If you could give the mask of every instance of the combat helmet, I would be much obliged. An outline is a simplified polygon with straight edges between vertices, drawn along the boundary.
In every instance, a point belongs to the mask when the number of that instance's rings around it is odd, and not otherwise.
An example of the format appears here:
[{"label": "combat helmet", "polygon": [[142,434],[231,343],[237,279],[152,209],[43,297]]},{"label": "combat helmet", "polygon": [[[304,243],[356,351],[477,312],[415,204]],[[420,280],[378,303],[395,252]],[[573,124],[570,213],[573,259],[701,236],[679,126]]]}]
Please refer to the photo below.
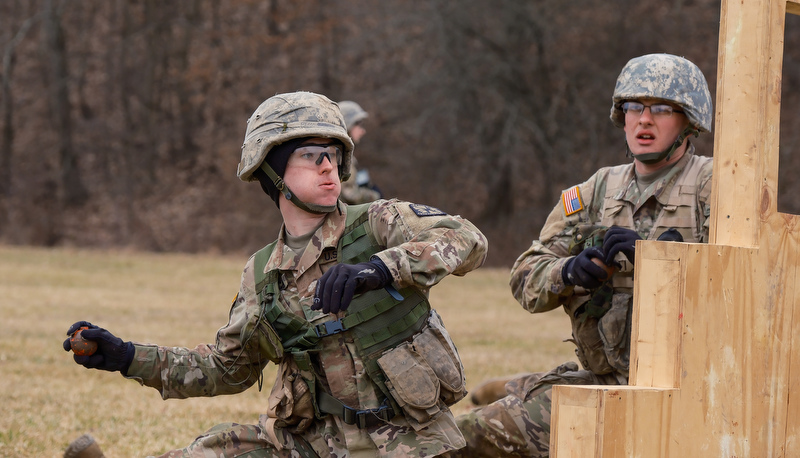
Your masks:
[{"label": "combat helmet", "polygon": [[263,169],[280,192],[300,208],[315,213],[328,213],[336,207],[322,206],[301,202],[288,188],[282,178],[267,164],[266,159],[272,148],[290,140],[306,137],[319,137],[335,139],[341,142],[344,147],[344,156],[338,168],[341,181],[346,181],[350,175],[350,166],[354,145],[348,134],[343,116],[337,104],[323,95],[310,92],[295,92],[275,95],[262,103],[247,121],[247,127],[237,174],[242,181],[255,181],[254,170]]},{"label": "combat helmet", "polygon": [[661,99],[678,104],[689,119],[690,127],[678,137],[673,148],[658,155],[662,156],[658,159],[652,158],[651,162],[657,162],[671,154],[684,140],[689,135],[697,136],[699,132],[710,132],[712,128],[713,105],[707,82],[701,70],[692,62],[682,57],[661,53],[641,56],[628,61],[617,78],[610,114],[610,119],[616,127],[624,127],[625,114],[622,109],[624,101],[647,98]]},{"label": "combat helmet", "polygon": [[363,120],[369,116],[367,112],[356,102],[347,100],[339,102],[339,106],[346,123],[346,127],[348,131],[359,122]]}]

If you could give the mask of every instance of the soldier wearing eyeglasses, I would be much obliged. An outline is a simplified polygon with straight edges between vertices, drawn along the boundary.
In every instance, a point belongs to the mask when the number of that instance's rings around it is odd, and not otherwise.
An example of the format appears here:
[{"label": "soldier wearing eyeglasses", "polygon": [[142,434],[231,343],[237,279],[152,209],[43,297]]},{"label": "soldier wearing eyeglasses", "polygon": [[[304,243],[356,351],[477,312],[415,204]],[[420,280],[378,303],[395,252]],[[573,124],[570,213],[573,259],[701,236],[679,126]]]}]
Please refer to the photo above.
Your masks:
[{"label": "soldier wearing eyeglasses", "polygon": [[[277,239],[253,255],[245,265],[238,291],[228,312],[229,320],[217,333],[214,343],[182,348],[128,342],[85,320],[71,325],[68,335],[83,327],[82,336],[99,344],[95,355],[74,355],[75,362],[86,367],[116,372],[158,390],[164,399],[235,394],[263,381],[262,371],[270,361],[278,366],[278,374],[269,396],[265,395],[258,424],[227,423],[212,428],[182,450],[169,451],[164,457],[204,456],[297,457],[430,457],[465,446],[449,407],[466,395],[464,372],[458,353],[441,319],[428,301],[429,290],[448,274],[463,275],[481,266],[487,254],[487,239],[471,222],[432,207],[391,199],[351,206],[340,201],[341,182],[348,179],[354,145],[338,105],[319,93],[297,92],[276,95],[263,102],[248,120],[237,176],[244,181],[257,181],[278,207],[283,224]],[[252,214],[252,218],[271,218],[267,212]],[[70,351],[69,338],[62,345]]]},{"label": "soldier wearing eyeglasses", "polygon": [[613,95],[610,117],[615,126],[624,129],[628,164],[602,168],[584,182],[565,190],[532,246],[518,257],[512,269],[510,283],[513,295],[530,313],[540,313],[562,307],[572,321],[572,337],[581,366],[569,361],[554,369],[485,384],[473,390],[473,402],[489,403],[458,418],[458,423],[467,440],[467,447],[449,456],[490,457],[549,457],[551,389],[555,384],[591,384],[624,385],[628,380],[633,270],[636,257],[635,243],[637,239],[708,242],[712,159],[697,155],[690,138],[711,130],[712,102],[706,80],[699,68],[685,58],[667,54],[651,54],[631,59],[621,70]]}]

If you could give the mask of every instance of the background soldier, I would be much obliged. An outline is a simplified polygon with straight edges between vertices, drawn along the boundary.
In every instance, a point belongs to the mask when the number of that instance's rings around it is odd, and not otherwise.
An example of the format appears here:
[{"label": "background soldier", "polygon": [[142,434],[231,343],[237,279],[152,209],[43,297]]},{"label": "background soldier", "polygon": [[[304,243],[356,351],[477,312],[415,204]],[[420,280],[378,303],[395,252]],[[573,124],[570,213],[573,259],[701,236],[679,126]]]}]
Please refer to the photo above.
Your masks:
[{"label": "background soldier", "polygon": [[449,456],[489,457],[512,456],[544,457],[549,455],[551,387],[556,384],[627,384],[635,240],[639,239],[707,242],[712,158],[697,156],[688,137],[711,130],[712,103],[706,80],[700,70],[687,59],[667,54],[651,54],[632,59],[623,68],[617,80],[610,116],[614,125],[624,129],[628,154],[633,163],[601,169],[586,181],[563,192],[561,199],[549,216],[537,240],[517,260],[512,269],[510,283],[514,297],[531,313],[545,312],[562,306],[571,319],[576,352],[583,368],[570,361],[547,373],[528,374],[511,380],[505,387],[509,395],[457,418],[469,446]]},{"label": "background soldier", "polygon": [[[356,204],[370,202],[382,198],[382,193],[372,181],[368,170],[364,168],[359,169],[355,156],[351,157],[350,173],[353,179],[346,181],[342,183],[342,190],[340,198],[344,202],[350,204]],[[368,113],[358,104],[352,101],[341,101],[339,105],[346,124],[347,130],[354,144],[358,145],[367,131],[363,126],[363,121],[368,117]]]},{"label": "background soldier", "polygon": [[[428,302],[428,289],[448,274],[463,275],[484,263],[488,241],[471,222],[426,206],[389,199],[352,207],[339,201],[340,177],[346,181],[354,148],[338,106],[322,95],[305,92],[279,94],[263,102],[249,119],[237,176],[244,181],[257,180],[278,206],[284,223],[277,240],[252,256],[244,268],[240,288],[232,304],[228,323],[219,330],[214,343],[188,349],[129,343],[84,320],[71,325],[68,334],[85,325],[83,336],[100,346],[93,356],[73,355],[76,362],[86,367],[118,372],[160,391],[164,399],[239,393],[262,379],[262,370],[270,360],[279,365],[278,376],[269,399],[269,407],[257,425],[223,424],[208,430],[185,449],[169,452],[163,456],[269,456],[277,457],[434,456],[466,444],[448,407],[466,395],[462,366],[454,345],[438,316]],[[63,349],[71,349],[68,338]]]}]

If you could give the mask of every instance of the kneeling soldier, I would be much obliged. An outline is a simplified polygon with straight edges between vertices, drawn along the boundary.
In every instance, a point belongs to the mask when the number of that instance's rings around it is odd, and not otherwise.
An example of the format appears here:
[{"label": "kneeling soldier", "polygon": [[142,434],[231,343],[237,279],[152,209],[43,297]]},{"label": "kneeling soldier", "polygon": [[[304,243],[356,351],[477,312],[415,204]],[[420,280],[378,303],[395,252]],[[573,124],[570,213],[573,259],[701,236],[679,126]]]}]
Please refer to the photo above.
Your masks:
[{"label": "kneeling soldier", "polygon": [[231,308],[229,322],[218,331],[215,342],[188,349],[127,342],[85,321],[73,324],[68,333],[88,325],[82,336],[99,344],[97,354],[73,358],[85,367],[116,371],[160,391],[164,399],[239,393],[259,382],[267,362],[280,365],[266,410],[258,425],[226,424],[212,428],[185,449],[170,452],[163,456],[393,456],[434,456],[466,445],[448,407],[465,396],[464,372],[456,348],[428,299],[429,289],[448,274],[463,275],[484,263],[487,247],[486,237],[468,221],[427,206],[387,199],[352,207],[339,201],[342,180],[347,180],[354,146],[337,104],[316,93],[298,92],[276,95],[262,103],[248,121],[238,176],[244,181],[257,181],[277,205],[284,223],[277,240],[254,254],[244,268],[240,288]]}]

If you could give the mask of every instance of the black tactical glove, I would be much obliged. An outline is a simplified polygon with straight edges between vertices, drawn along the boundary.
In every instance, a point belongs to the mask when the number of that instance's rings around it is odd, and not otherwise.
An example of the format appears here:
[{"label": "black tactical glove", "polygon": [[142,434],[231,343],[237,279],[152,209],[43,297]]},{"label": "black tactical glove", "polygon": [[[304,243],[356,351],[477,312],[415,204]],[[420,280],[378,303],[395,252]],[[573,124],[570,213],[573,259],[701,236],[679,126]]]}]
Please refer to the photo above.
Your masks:
[{"label": "black tactical glove", "polygon": [[324,273],[317,283],[312,309],[334,314],[347,309],[354,295],[382,288],[391,283],[392,277],[386,265],[379,258],[375,258],[370,261],[352,265],[348,264],[337,264]]},{"label": "black tactical glove", "polygon": [[[81,336],[87,340],[95,341],[98,345],[96,352],[89,356],[74,355],[75,362],[87,368],[99,369],[113,372],[120,371],[123,375],[127,375],[127,371],[134,357],[135,347],[131,342],[125,342],[104,329],[85,321],[80,321],[73,324],[66,333],[70,337],[75,331],[82,327],[90,328],[81,332]],[[68,338],[62,343],[65,351],[71,351],[70,339]]]},{"label": "black tactical glove", "polygon": [[603,253],[597,246],[584,249],[580,254],[569,259],[562,269],[562,278],[565,284],[570,285],[582,286],[587,289],[593,289],[602,285],[603,281],[608,280],[608,275],[605,269],[592,261],[593,258],[603,259]]},{"label": "black tactical glove", "polygon": [[683,242],[684,240],[682,234],[677,230],[671,227],[657,238],[658,241],[662,241]]},{"label": "black tactical glove", "polygon": [[635,263],[635,241],[642,239],[635,231],[617,226],[612,226],[606,233],[603,240],[604,262],[607,265],[619,265],[613,260],[617,253],[622,252],[629,261],[633,264]]}]

